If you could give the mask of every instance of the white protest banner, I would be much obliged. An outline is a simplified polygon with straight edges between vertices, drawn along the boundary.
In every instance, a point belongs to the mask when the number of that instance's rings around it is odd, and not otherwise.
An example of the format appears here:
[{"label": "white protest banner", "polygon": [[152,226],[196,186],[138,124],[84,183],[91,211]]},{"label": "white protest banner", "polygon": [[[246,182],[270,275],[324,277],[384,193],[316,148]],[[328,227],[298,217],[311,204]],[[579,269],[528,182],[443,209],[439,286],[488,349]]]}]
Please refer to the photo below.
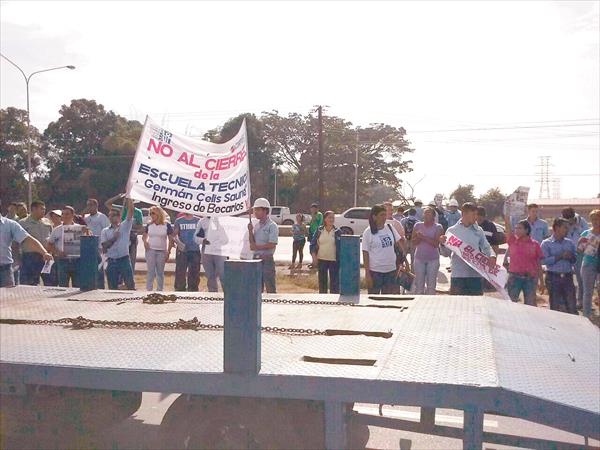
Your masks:
[{"label": "white protest banner", "polygon": [[518,219],[523,218],[527,215],[526,207],[528,198],[529,187],[520,186],[510,195],[507,198],[504,205],[504,215],[509,215],[507,216],[518,218]]},{"label": "white protest banner", "polygon": [[505,299],[509,299],[508,293],[506,292],[505,287],[508,277],[508,273],[505,268],[500,265],[490,266],[488,256],[470,245],[465,243],[452,233],[447,231],[445,246],[458,256],[481,275],[485,279],[491,283],[494,287]]},{"label": "white protest banner", "polygon": [[161,206],[168,209],[205,216],[228,216],[242,213],[250,208],[250,188],[246,126],[244,121],[236,135],[230,141],[220,144],[212,143],[167,131],[147,117],[131,168],[127,188],[127,195],[132,198]]},{"label": "white protest banner", "polygon": [[[252,259],[253,252],[250,249],[249,243],[248,218],[236,217],[215,217],[210,219],[205,237],[209,244],[205,246],[204,253],[212,255],[222,256],[226,256],[237,259]],[[255,226],[258,221],[254,221]]]}]

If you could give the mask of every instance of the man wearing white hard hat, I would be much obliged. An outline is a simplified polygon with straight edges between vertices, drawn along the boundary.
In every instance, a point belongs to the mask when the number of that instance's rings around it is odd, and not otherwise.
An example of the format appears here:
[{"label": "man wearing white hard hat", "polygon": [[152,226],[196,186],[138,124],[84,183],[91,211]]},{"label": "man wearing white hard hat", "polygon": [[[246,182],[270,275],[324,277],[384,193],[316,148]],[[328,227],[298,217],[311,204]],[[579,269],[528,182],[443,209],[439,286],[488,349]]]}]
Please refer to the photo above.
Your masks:
[{"label": "man wearing white hard hat", "polygon": [[271,220],[269,216],[270,210],[270,204],[268,200],[264,198],[259,198],[254,201],[253,209],[254,215],[258,222],[254,224],[251,222],[248,224],[250,248],[253,252],[253,258],[262,260],[262,282],[263,288],[268,293],[276,293],[276,275],[274,259],[273,255],[278,242],[278,227],[276,223]]},{"label": "man wearing white hard hat", "polygon": [[451,199],[448,204],[448,210],[445,211],[445,215],[448,223],[448,227],[454,226],[459,221],[461,217],[461,213],[458,207],[459,207],[458,203],[456,199]]}]

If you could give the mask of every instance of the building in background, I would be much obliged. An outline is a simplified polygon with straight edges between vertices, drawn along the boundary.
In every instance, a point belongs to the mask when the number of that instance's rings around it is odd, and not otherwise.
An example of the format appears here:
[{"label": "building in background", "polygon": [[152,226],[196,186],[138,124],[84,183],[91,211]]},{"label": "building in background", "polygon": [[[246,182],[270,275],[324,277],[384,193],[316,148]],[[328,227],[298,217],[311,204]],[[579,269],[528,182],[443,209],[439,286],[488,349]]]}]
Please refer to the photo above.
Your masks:
[{"label": "building in background", "polygon": [[529,200],[529,203],[536,203],[539,207],[539,216],[543,219],[548,219],[560,216],[563,208],[571,207],[579,214],[586,218],[593,209],[600,209],[600,198],[583,198],[561,199],[556,199],[535,199]]}]

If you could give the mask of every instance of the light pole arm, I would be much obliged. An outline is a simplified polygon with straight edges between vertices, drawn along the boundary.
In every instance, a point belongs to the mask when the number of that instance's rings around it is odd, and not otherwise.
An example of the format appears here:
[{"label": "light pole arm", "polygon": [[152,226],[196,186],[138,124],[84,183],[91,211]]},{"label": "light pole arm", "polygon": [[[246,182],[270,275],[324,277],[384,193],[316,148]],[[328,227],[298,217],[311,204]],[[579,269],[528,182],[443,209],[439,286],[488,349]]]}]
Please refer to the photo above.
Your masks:
[{"label": "light pole arm", "polygon": [[26,74],[24,72],[19,66],[4,55],[0,53],[0,56],[6,60],[11,64],[18,69],[23,76],[26,82],[27,84],[28,82],[28,78]]},{"label": "light pole arm", "polygon": [[33,72],[27,77],[26,78],[28,82],[32,77],[34,75],[40,73],[45,72],[62,69],[66,68],[70,69],[74,69],[76,67],[68,65],[70,66],[62,66],[46,69],[40,70]]}]

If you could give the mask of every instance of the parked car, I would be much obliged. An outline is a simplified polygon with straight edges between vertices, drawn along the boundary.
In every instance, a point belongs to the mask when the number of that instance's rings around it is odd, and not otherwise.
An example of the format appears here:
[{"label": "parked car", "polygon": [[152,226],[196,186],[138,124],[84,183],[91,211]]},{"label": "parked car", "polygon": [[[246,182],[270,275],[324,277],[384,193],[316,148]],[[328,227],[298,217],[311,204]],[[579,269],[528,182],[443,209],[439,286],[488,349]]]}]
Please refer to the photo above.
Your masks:
[{"label": "parked car", "polygon": [[343,234],[357,235],[361,235],[369,225],[368,219],[370,214],[371,208],[369,207],[353,207],[340,214],[336,214],[335,219],[335,225],[340,228]]},{"label": "parked car", "polygon": [[[277,206],[271,206],[270,218],[279,225],[293,225],[296,221],[296,213],[291,213],[289,207]],[[310,221],[310,214],[304,214],[304,222],[307,223]]]}]

